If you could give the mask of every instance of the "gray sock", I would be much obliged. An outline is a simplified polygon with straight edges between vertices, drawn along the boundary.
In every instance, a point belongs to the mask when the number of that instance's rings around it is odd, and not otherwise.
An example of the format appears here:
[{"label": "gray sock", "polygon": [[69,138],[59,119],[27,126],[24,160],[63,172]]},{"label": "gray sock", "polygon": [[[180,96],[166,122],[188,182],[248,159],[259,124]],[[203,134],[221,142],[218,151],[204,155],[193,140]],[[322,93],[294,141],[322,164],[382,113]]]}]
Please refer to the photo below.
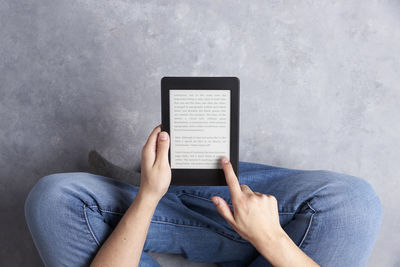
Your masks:
[{"label": "gray sock", "polygon": [[107,160],[96,151],[95,150],[91,150],[88,155],[88,163],[92,173],[104,176],[113,178],[127,182],[136,186],[140,186],[140,169],[137,171],[130,171],[116,165],[112,163]]}]

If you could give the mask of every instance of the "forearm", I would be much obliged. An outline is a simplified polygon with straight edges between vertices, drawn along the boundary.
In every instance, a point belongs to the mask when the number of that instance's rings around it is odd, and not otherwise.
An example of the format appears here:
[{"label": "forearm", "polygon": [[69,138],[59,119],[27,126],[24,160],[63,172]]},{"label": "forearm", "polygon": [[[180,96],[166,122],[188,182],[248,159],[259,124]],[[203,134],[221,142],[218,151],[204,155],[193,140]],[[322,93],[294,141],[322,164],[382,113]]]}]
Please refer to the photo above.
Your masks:
[{"label": "forearm", "polygon": [[290,238],[283,230],[281,232],[272,238],[265,240],[260,240],[254,244],[256,248],[272,265],[276,267],[285,266],[320,266],[303,252]]},{"label": "forearm", "polygon": [[159,199],[148,194],[144,194],[140,189],[134,201],[128,209],[112,233],[101,247],[90,266],[117,266],[121,267],[126,266],[138,266],[152,216],[158,203]]}]

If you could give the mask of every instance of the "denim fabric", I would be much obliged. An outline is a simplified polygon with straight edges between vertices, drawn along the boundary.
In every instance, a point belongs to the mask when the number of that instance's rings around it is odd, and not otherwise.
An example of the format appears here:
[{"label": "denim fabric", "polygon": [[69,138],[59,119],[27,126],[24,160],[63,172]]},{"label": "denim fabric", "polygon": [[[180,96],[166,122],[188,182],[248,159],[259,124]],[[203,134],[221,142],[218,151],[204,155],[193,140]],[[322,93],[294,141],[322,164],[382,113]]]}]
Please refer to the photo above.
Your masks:
[{"label": "denim fabric", "polygon": [[[382,212],[380,201],[370,184],[360,178],[328,171],[312,171],[288,169],[247,162],[239,162],[239,183],[248,185],[253,191],[274,195],[278,199],[280,222],[283,228],[297,245],[308,255],[323,266],[365,266],[380,227]],[[46,266],[88,266],[101,245],[116,226],[121,217],[134,199],[138,191],[137,187],[102,176],[79,172],[54,174],[44,177],[34,186],[25,203],[25,214],[28,226],[40,255]],[[217,263],[221,266],[271,266],[268,262],[258,253],[250,243],[240,237],[218,213],[210,197],[217,194],[231,204],[229,189],[225,186],[170,186],[168,193],[161,199],[152,219],[141,258],[140,266],[160,266],[147,252],[156,252],[180,254],[191,261]]]}]

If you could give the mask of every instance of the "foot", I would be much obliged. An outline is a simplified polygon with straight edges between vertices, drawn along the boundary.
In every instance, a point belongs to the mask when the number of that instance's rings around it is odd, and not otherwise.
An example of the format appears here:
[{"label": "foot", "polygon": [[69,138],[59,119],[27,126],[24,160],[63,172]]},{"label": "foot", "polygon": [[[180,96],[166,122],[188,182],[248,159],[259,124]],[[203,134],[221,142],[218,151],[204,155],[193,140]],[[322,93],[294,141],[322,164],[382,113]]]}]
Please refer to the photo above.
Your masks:
[{"label": "foot", "polygon": [[88,163],[92,173],[93,173],[107,177],[110,177],[129,182],[134,185],[139,186],[140,184],[140,170],[136,171],[130,171],[116,165],[112,163],[107,160],[96,151],[95,150],[91,150],[88,155]]}]

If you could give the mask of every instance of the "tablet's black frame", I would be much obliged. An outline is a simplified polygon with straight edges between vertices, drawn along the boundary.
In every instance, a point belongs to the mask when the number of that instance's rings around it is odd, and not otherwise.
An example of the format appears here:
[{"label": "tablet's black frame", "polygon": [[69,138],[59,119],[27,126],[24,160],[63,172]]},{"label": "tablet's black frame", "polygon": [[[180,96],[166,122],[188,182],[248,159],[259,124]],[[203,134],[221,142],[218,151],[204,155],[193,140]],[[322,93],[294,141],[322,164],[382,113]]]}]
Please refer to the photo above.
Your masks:
[{"label": "tablet's black frame", "polygon": [[[230,138],[230,159],[234,172],[238,177],[239,151],[239,126],[240,86],[240,80],[236,77],[163,77],[161,80],[161,103],[162,131],[170,132],[170,123],[169,119],[170,115],[169,98],[170,95],[169,90],[190,89],[197,89],[201,90],[214,89],[229,90],[231,91]],[[224,173],[222,169],[171,169],[172,175],[171,185],[203,185],[222,186],[226,184]],[[169,149],[168,158],[171,164],[171,152]]]}]

